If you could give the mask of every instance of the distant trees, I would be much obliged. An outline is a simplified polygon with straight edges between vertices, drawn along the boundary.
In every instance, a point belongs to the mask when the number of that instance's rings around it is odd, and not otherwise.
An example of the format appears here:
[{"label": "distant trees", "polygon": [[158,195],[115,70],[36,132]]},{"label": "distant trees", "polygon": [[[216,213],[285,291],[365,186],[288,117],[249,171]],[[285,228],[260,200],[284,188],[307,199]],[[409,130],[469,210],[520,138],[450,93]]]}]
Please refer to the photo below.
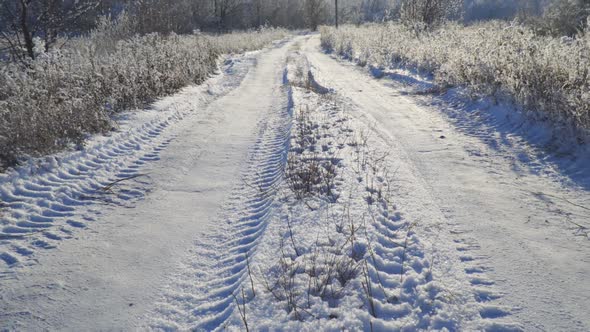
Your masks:
[{"label": "distant trees", "polygon": [[305,14],[305,18],[308,26],[312,31],[316,31],[318,27],[326,18],[326,4],[325,0],[305,0],[304,8]]},{"label": "distant trees", "polygon": [[590,14],[590,0],[560,0],[562,1],[557,1],[548,6],[540,20],[540,27],[543,33],[544,33],[556,36],[572,36],[582,31]]},{"label": "distant trees", "polygon": [[134,18],[138,22],[140,33],[153,32],[160,32],[164,33],[172,31],[179,33],[189,32],[196,29],[215,31],[226,31],[234,29],[241,29],[256,28],[266,24],[276,26],[280,26],[292,28],[302,28],[307,27],[307,23],[324,22],[326,13],[320,10],[328,0],[312,0],[312,6],[307,7],[307,0],[127,0],[124,5],[124,9],[132,13]]},{"label": "distant trees", "polygon": [[[138,33],[145,34],[153,32],[164,33],[189,33],[195,30],[218,31],[255,28],[265,25],[280,26],[290,28],[308,28],[315,30],[320,24],[335,24],[336,18],[335,1],[338,5],[339,23],[360,23],[370,21],[377,21],[391,17],[401,0],[101,0],[0,0],[0,31],[3,40],[0,44],[0,53],[4,44],[9,45],[13,56],[35,58],[35,47],[41,46],[51,48],[55,43],[59,35],[85,33],[95,27],[101,15],[113,18],[123,12],[127,12],[130,20]],[[43,39],[43,43],[35,43],[36,39]]]},{"label": "distant trees", "polygon": [[530,0],[530,2],[524,2],[521,6],[518,18],[519,22],[531,27],[538,34],[556,36],[573,36],[580,33],[584,33],[588,18],[590,14],[590,0],[552,0],[545,3],[538,2],[541,0]]},{"label": "distant trees", "polygon": [[399,11],[399,1],[383,0],[362,0],[360,6],[360,10],[359,10],[361,21],[369,22],[381,20],[387,16],[391,16],[391,11]]},{"label": "distant trees", "polygon": [[432,26],[442,22],[446,19],[459,14],[463,8],[463,0],[403,0],[402,3],[400,13],[400,17],[402,21],[412,23],[421,23],[427,26]]},{"label": "distant trees", "polygon": [[265,20],[265,16],[267,8],[268,2],[264,0],[253,0],[252,2],[252,6],[255,23],[255,27],[259,27],[266,23]]},{"label": "distant trees", "polygon": [[101,16],[114,17],[124,11],[128,13],[129,26],[138,34],[157,33],[190,33],[195,30],[216,31],[256,28],[266,25],[316,30],[321,24],[336,24],[336,17],[340,23],[359,23],[396,19],[414,25],[418,23],[424,26],[435,26],[447,19],[461,18],[462,11],[467,10],[466,20],[511,19],[518,15],[520,22],[532,26],[539,34],[562,35],[574,35],[583,28],[590,12],[590,0],[101,0],[0,0],[0,55],[9,53],[13,59],[25,60],[35,58],[39,52],[46,51],[55,46],[61,36],[85,33],[95,27]]},{"label": "distant trees", "polygon": [[[33,59],[36,55],[36,47],[47,51],[55,44],[59,35],[71,32],[73,25],[81,19],[84,14],[96,8],[99,4],[99,0],[0,0],[0,18],[3,23],[0,27],[0,37],[7,46],[11,55],[15,58],[22,60],[27,57]],[[38,45],[40,40],[42,41],[42,45]]]},{"label": "distant trees", "polygon": [[520,1],[492,0],[465,0],[465,14],[464,18],[467,22],[491,20],[492,19],[513,19],[520,7]]},{"label": "distant trees", "polygon": [[[137,0],[129,3],[127,9],[136,20],[136,26],[139,33],[144,34],[154,32],[168,33],[173,31],[180,32],[186,32],[186,26],[191,22],[188,22],[190,18],[187,2],[171,0]],[[182,13],[182,15],[177,14]]]}]

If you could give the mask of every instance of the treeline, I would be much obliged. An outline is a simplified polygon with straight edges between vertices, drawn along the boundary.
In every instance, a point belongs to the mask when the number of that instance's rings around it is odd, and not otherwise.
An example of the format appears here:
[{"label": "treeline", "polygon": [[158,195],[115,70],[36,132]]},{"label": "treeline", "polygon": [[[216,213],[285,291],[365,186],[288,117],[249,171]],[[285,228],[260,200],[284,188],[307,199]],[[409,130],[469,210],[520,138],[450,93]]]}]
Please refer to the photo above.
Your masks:
[{"label": "treeline", "polygon": [[[319,25],[333,22],[334,18],[333,0],[108,0],[104,1],[94,0],[0,0],[0,53],[8,54],[11,59],[21,60],[34,59],[37,53],[60,46],[60,39],[89,33],[105,17],[114,18],[125,12],[131,20],[134,33],[142,35],[153,33],[166,33],[189,34],[197,31],[216,32],[225,32],[236,30],[256,29],[264,26],[281,27],[292,29],[310,28],[315,30]],[[359,22],[382,20],[394,6],[395,0],[339,0],[340,6],[339,13],[343,22]]]},{"label": "treeline", "polygon": [[314,30],[320,25],[334,25],[337,17],[339,22],[357,24],[372,22],[399,20],[409,20],[432,24],[441,19],[461,20],[467,23],[480,20],[500,19],[511,20],[515,19],[532,27],[538,34],[563,35],[572,36],[580,30],[589,12],[590,0],[103,0],[0,0],[0,54],[8,54],[10,59],[22,60],[28,58],[34,58],[36,53],[60,46],[60,39],[85,34],[92,30],[103,17],[114,18],[124,12],[132,19],[134,34],[165,33],[189,34],[195,31],[222,32],[259,28],[263,26],[283,27],[291,29],[308,28]]},{"label": "treeline", "polygon": [[513,0],[509,1],[503,0],[399,0],[392,21],[400,21],[406,25],[425,26],[430,29],[448,21],[457,21],[466,25],[473,25],[481,21],[500,20],[506,20],[532,29],[536,35],[559,37],[567,36],[572,37],[585,32],[585,28],[590,14],[590,0]]}]

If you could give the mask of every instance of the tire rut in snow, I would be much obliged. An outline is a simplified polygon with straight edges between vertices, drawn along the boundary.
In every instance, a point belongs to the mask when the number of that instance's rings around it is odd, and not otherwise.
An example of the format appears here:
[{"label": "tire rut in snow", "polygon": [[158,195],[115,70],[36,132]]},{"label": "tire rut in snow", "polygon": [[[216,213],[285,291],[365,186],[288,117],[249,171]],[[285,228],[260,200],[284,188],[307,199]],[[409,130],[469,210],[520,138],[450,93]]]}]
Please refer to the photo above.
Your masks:
[{"label": "tire rut in snow", "polygon": [[0,246],[7,246],[8,250],[3,253],[3,260],[10,266],[17,265],[22,259],[30,256],[39,248],[47,249],[55,247],[58,241],[71,237],[74,228],[83,228],[98,217],[105,205],[125,206],[134,200],[142,198],[149,186],[149,178],[140,172],[146,163],[158,160],[160,152],[168,146],[173,139],[162,134],[175,120],[174,115],[169,118],[148,123],[126,137],[123,143],[116,143],[114,139],[92,150],[86,151],[65,161],[52,157],[46,169],[38,169],[34,166],[24,171],[32,176],[22,176],[18,174],[0,186],[0,198],[4,203],[0,233]]},{"label": "tire rut in snow", "polygon": [[469,233],[463,230],[458,226],[449,223],[451,228],[451,232],[460,260],[468,281],[471,287],[474,299],[478,306],[478,312],[481,319],[477,328],[487,331],[522,331],[523,329],[519,324],[515,324],[511,319],[514,309],[499,304],[504,294],[496,285],[496,281],[489,277],[487,272],[493,269],[489,264],[488,257],[484,256],[479,253],[480,247],[477,240],[469,235]]},{"label": "tire rut in snow", "polygon": [[191,254],[193,262],[189,262],[183,267],[181,275],[176,277],[171,287],[175,289],[166,294],[162,302],[157,304],[156,313],[157,318],[150,318],[152,328],[165,330],[172,329],[211,330],[219,329],[235,310],[234,293],[247,278],[249,262],[264,234],[272,214],[276,199],[276,194],[283,177],[288,148],[291,125],[291,117],[288,105],[276,105],[259,124],[258,138],[249,154],[247,165],[241,177],[241,184],[233,190],[218,219],[223,224],[216,230],[214,235],[206,235],[203,240],[198,240],[196,249]]},{"label": "tire rut in snow", "polygon": [[[437,114],[442,113],[447,121],[452,125],[451,131],[455,130],[475,140],[461,140],[467,153],[491,174],[497,174],[499,166],[506,164],[521,177],[531,177],[532,182],[538,182],[538,178],[545,178],[558,185],[575,189],[562,192],[563,198],[579,205],[589,204],[586,193],[590,190],[590,172],[587,166],[589,159],[589,151],[588,144],[579,144],[590,139],[587,132],[576,132],[566,125],[558,126],[532,114],[528,114],[507,102],[493,101],[489,98],[475,100],[465,95],[465,91],[455,89],[447,93],[425,96],[415,95],[422,89],[434,89],[432,83],[419,80],[415,82],[405,73],[387,75],[396,89],[407,95],[413,95],[411,100]],[[433,132],[445,133],[447,124],[437,123],[430,128]],[[573,211],[585,212],[570,205]]]}]

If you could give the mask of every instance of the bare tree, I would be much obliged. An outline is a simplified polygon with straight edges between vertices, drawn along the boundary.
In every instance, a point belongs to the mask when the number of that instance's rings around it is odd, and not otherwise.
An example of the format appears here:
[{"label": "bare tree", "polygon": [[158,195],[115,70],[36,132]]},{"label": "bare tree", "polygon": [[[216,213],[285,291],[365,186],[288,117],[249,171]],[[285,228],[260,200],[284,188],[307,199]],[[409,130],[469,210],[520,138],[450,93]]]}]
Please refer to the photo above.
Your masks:
[{"label": "bare tree", "polygon": [[231,19],[238,9],[242,3],[238,0],[214,0],[214,14],[215,20],[220,31],[229,29],[232,24]]},{"label": "bare tree", "polygon": [[[34,59],[36,55],[35,50],[36,46],[43,46],[47,52],[56,42],[59,35],[69,32],[78,20],[87,12],[97,7],[99,1],[95,0],[62,1],[58,0],[0,0],[0,16],[5,22],[3,28],[0,32],[0,36],[9,47],[11,55],[20,60],[27,58]],[[44,45],[35,45],[36,38],[43,40]]]},{"label": "bare tree", "polygon": [[541,19],[540,29],[542,33],[558,36],[573,36],[583,30],[583,29],[587,22],[588,17],[590,13],[590,0],[562,0],[553,3],[546,9]]},{"label": "bare tree", "polygon": [[258,28],[259,27],[265,24],[265,18],[266,8],[268,4],[269,3],[265,0],[252,0],[252,5],[255,24]]},{"label": "bare tree", "polygon": [[306,21],[308,26],[312,31],[316,31],[318,27],[323,21],[325,19],[326,9],[326,4],[324,0],[305,0],[304,8]]},{"label": "bare tree", "polygon": [[412,23],[422,23],[428,26],[435,25],[461,12],[463,3],[463,0],[403,0],[402,2],[400,14],[402,21]]},{"label": "bare tree", "polygon": [[335,27],[338,28],[339,24],[339,13],[338,4],[338,0],[334,0],[335,6]]}]

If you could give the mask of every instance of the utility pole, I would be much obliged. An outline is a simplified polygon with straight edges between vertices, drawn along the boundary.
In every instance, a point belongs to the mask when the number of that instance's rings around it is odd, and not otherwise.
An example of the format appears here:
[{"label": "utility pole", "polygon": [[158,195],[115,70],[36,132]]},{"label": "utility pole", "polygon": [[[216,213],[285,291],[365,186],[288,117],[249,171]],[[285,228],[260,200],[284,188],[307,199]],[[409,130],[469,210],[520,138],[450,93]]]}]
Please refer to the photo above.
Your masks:
[{"label": "utility pole", "polygon": [[334,0],[335,2],[335,26],[337,29],[339,25],[339,21],[338,4],[338,0]]}]

